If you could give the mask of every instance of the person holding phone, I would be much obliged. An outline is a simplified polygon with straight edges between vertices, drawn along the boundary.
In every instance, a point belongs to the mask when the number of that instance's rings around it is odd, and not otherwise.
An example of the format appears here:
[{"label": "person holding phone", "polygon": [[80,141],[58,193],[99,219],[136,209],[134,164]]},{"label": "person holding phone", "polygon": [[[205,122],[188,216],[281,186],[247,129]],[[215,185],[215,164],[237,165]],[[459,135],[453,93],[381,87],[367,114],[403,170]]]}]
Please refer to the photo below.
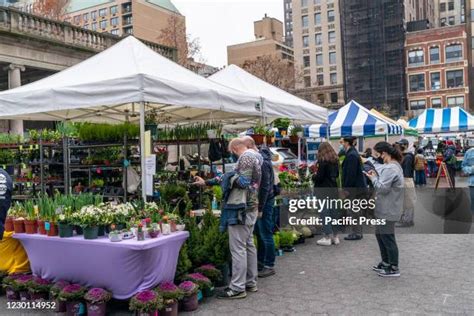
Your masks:
[{"label": "person holding phone", "polygon": [[404,177],[403,170],[401,166],[402,156],[401,152],[386,142],[378,142],[373,149],[373,156],[377,161],[384,162],[381,164],[376,164],[376,171],[372,170],[363,173],[370,179],[374,187],[376,196],[374,214],[376,218],[385,220],[385,225],[379,225],[375,227],[377,241],[379,246],[382,261],[371,268],[380,276],[385,277],[400,277],[399,260],[399,252],[395,237],[395,224],[399,219],[402,212],[404,193],[403,195],[404,181]]}]

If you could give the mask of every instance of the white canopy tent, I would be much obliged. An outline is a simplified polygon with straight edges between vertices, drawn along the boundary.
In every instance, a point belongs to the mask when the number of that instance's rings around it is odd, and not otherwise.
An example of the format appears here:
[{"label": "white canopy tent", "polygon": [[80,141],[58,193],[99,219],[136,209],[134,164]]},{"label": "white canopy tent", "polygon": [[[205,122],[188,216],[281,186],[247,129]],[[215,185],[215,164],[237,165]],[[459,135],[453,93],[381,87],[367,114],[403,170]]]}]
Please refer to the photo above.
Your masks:
[{"label": "white canopy tent", "polygon": [[230,65],[211,76],[208,79],[216,83],[221,84],[248,94],[257,95],[262,98],[263,110],[267,116],[274,117],[287,117],[305,123],[322,123],[327,122],[328,114],[328,110],[297,97],[277,87],[266,82],[235,65]]},{"label": "white canopy tent", "polygon": [[[268,116],[286,116],[286,112],[266,114],[261,108],[261,97],[235,90],[210,81],[182,67],[153,51],[134,37],[129,36],[112,47],[72,67],[46,78],[24,86],[9,90],[0,93],[0,119],[50,120],[78,120],[95,122],[104,121],[114,122],[140,120],[140,129],[141,149],[145,148],[144,132],[145,128],[145,111],[156,108],[159,116],[167,118],[167,122],[179,122],[223,120],[229,122]],[[142,179],[142,194],[145,199],[145,158],[143,154],[141,159]]]}]

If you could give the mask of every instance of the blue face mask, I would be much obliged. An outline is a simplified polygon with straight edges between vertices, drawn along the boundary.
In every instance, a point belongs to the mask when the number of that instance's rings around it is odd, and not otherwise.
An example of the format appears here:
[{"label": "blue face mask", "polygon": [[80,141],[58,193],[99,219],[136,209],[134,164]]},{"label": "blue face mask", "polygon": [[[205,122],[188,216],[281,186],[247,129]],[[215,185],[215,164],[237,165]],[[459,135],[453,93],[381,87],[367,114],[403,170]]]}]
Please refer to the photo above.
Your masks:
[{"label": "blue face mask", "polygon": [[339,146],[339,151],[345,150],[344,146],[341,144]]}]

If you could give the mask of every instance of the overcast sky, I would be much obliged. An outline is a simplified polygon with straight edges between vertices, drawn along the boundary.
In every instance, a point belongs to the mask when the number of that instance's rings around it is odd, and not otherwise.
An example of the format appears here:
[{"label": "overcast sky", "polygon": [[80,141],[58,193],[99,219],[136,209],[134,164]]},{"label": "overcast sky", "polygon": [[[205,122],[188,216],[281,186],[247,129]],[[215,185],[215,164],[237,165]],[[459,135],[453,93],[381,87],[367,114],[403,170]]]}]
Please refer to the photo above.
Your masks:
[{"label": "overcast sky", "polygon": [[211,65],[219,67],[227,65],[227,52],[226,47],[229,45],[254,40],[253,22],[262,18],[266,12],[268,16],[277,18],[283,22],[283,0],[171,0],[178,9],[186,18],[187,32],[194,38],[199,38],[202,46],[202,54],[206,62]]}]

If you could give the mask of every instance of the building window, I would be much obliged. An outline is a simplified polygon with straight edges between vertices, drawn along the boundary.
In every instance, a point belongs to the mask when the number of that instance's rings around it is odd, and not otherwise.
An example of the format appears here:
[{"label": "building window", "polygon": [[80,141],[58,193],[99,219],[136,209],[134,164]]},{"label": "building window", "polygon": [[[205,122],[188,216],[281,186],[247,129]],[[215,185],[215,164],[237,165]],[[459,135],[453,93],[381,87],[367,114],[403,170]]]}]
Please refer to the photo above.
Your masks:
[{"label": "building window", "polygon": [[425,90],[425,81],[424,74],[418,74],[416,75],[410,75],[409,78],[410,91],[412,92],[423,91]]},{"label": "building window", "polygon": [[424,64],[424,51],[422,50],[416,50],[414,51],[410,51],[408,55],[408,62],[409,66],[419,66]]},{"label": "building window", "polygon": [[317,33],[316,35],[315,33],[315,41],[316,45],[322,45],[322,35],[321,33]]},{"label": "building window", "polygon": [[446,47],[446,62],[450,62],[460,60],[462,59],[462,45],[460,44],[454,44]]},{"label": "building window", "polygon": [[103,8],[105,9],[100,9],[99,12],[99,16],[102,17],[106,16],[107,14],[107,9]]},{"label": "building window", "polygon": [[329,62],[332,66],[332,64],[336,64],[336,52],[330,52],[329,55]]},{"label": "building window", "polygon": [[89,19],[89,13],[84,13],[83,16],[83,20],[86,21]]},{"label": "building window", "polygon": [[454,10],[454,1],[450,1],[448,4],[448,10],[450,11]]},{"label": "building window", "polygon": [[91,30],[96,31],[97,29],[97,23],[95,22],[91,24]]},{"label": "building window", "polygon": [[132,24],[133,20],[133,17],[132,16],[128,16],[124,18],[124,25],[127,25]]},{"label": "building window", "polygon": [[434,108],[440,108],[442,107],[441,102],[441,98],[433,98],[431,101],[431,107]]},{"label": "building window", "polygon": [[113,14],[111,15],[118,13],[118,6],[113,6],[111,7],[110,8],[110,14]]},{"label": "building window", "polygon": [[308,67],[310,67],[310,56],[303,56],[303,64],[305,68]]},{"label": "building window", "polygon": [[336,92],[334,92],[330,94],[331,99],[331,103],[337,103],[338,101],[338,93]]},{"label": "building window", "polygon": [[95,20],[97,17],[97,11],[92,11],[91,14],[91,19]]},{"label": "building window", "polygon": [[463,74],[463,70],[456,70],[452,71],[448,71],[446,72],[447,82],[447,88],[451,88],[462,87],[464,86]]},{"label": "building window", "polygon": [[119,29],[113,29],[113,31],[112,29],[110,33],[114,35],[119,35]]},{"label": "building window", "polygon": [[315,25],[321,25],[321,13],[315,13],[314,15]]},{"label": "building window", "polygon": [[337,73],[331,73],[330,76],[330,81],[331,85],[333,85],[337,84]]},{"label": "building window", "polygon": [[440,58],[439,47],[431,47],[430,50],[430,63],[432,64],[436,64],[440,62]]},{"label": "building window", "polygon": [[118,17],[115,17],[111,19],[110,22],[111,26],[117,26],[118,24]]},{"label": "building window", "polygon": [[323,94],[318,94],[317,99],[320,104],[324,104],[325,102],[325,95]]},{"label": "building window", "polygon": [[440,12],[445,12],[446,10],[446,3],[440,3]]},{"label": "building window", "polygon": [[311,87],[311,77],[309,76],[305,76],[304,79],[304,84],[306,88]]},{"label": "building window", "polygon": [[[318,74],[317,77],[317,82],[318,86],[324,86],[324,75],[322,74]],[[323,102],[324,104],[324,101]]]},{"label": "building window", "polygon": [[335,31],[330,31],[328,34],[328,39],[329,43],[335,43],[336,39],[336,35]]},{"label": "building window", "polygon": [[318,66],[322,66],[323,64],[323,55],[321,54],[317,54],[316,57],[316,65]]},{"label": "building window", "polygon": [[441,18],[440,21],[440,25],[441,27],[446,26],[446,18]]},{"label": "building window", "polygon": [[309,36],[304,36],[302,37],[303,43],[303,47],[309,47]]},{"label": "building window", "polygon": [[126,27],[128,28],[124,28],[124,33],[127,34],[133,34],[133,28],[131,27]]},{"label": "building window", "polygon": [[471,9],[470,14],[471,18],[471,22],[474,21],[474,9]]},{"label": "building window", "polygon": [[100,28],[103,29],[107,28],[107,20],[104,20],[100,21]]},{"label": "building window", "polygon": [[439,72],[435,72],[430,74],[431,90],[439,90],[441,87],[440,74]]},{"label": "building window", "polygon": [[303,28],[307,28],[309,25],[309,19],[307,15],[303,16],[302,17],[302,26]]},{"label": "building window", "polygon": [[424,100],[416,100],[414,101],[410,101],[410,109],[412,110],[416,110],[425,109],[426,107],[426,101]]},{"label": "building window", "polygon": [[301,0],[301,7],[307,7],[308,5],[308,0]]},{"label": "building window", "polygon": [[328,19],[328,23],[334,22],[335,20],[335,14],[333,10],[331,10],[327,12]]},{"label": "building window", "polygon": [[455,18],[454,16],[450,16],[449,18],[448,16],[448,25],[452,26],[455,25]]},{"label": "building window", "polygon": [[464,107],[464,97],[462,96],[458,96],[460,97],[448,97],[447,100],[448,107],[454,107],[458,106],[460,107]]},{"label": "building window", "polygon": [[74,16],[73,20],[74,22],[74,24],[79,24],[80,22],[80,16],[78,15],[79,16]]},{"label": "building window", "polygon": [[89,29],[89,25],[87,24],[86,24],[82,27],[85,29]]}]

